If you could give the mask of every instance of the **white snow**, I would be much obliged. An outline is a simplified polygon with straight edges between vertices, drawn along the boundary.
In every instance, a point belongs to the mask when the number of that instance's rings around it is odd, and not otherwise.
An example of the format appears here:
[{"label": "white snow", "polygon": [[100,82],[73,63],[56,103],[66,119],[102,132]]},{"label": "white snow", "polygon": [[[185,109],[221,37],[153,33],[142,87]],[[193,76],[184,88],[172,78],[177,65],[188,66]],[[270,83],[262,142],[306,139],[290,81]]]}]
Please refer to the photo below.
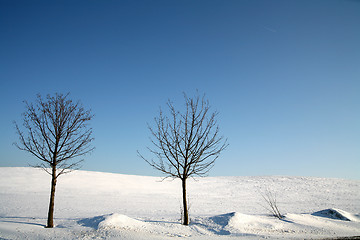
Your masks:
[{"label": "white snow", "polygon": [[[181,184],[178,180],[171,181],[156,177],[137,176],[84,171],[77,171],[60,177],[58,181],[55,206],[55,229],[45,229],[50,189],[50,176],[40,169],[28,168],[0,168],[0,239],[171,239],[175,238],[193,239],[316,239],[351,236],[360,236],[360,181],[328,178],[274,176],[270,177],[211,177],[189,180],[188,185],[191,224],[187,226],[180,225]],[[285,216],[282,220],[272,217],[264,207],[265,203],[261,195],[267,189],[276,194],[280,211]]]},{"label": "white snow", "polygon": [[133,229],[137,229],[145,227],[146,223],[131,218],[125,215],[114,213],[116,214],[111,214],[103,218],[105,219],[101,221],[98,226],[98,229],[115,228]]},{"label": "white snow", "polygon": [[360,222],[360,215],[347,212],[340,209],[333,208],[331,209],[327,209],[323,210],[313,213],[313,215],[322,217],[335,219],[347,221],[351,221]]}]

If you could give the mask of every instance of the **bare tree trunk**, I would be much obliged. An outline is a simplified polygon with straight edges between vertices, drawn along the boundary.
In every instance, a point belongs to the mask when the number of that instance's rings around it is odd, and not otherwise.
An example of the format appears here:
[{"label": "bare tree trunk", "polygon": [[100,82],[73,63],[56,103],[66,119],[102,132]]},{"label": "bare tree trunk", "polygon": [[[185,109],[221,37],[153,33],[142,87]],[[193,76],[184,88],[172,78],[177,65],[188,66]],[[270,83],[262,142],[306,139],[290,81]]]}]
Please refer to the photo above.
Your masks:
[{"label": "bare tree trunk", "polygon": [[53,225],[54,207],[55,195],[56,179],[57,181],[56,174],[56,167],[53,167],[52,169],[52,173],[51,190],[50,199],[48,215],[47,226],[45,227],[49,228],[53,228],[54,224]]},{"label": "bare tree trunk", "polygon": [[187,204],[186,189],[186,179],[182,179],[182,183],[183,197],[183,210],[184,212],[183,217],[184,217],[183,221],[183,225],[189,225],[189,221],[188,208]]}]

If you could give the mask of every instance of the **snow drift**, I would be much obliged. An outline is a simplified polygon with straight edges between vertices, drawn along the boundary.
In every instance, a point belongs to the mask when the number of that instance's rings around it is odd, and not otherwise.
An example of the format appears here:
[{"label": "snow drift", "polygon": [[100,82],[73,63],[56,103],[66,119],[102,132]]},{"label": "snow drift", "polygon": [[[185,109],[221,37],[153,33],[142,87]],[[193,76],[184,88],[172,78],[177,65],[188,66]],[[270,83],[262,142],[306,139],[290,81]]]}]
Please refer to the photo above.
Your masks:
[{"label": "snow drift", "polygon": [[334,219],[348,221],[360,222],[360,216],[359,214],[355,214],[344,211],[344,210],[332,208],[333,209],[327,209],[316,212],[311,215],[317,216]]},{"label": "snow drift", "polygon": [[118,228],[119,229],[130,229],[134,230],[135,229],[144,228],[146,224],[146,223],[129,217],[125,215],[117,213],[113,213],[107,215],[97,216],[92,218],[88,218],[78,221],[79,224],[99,230],[104,229]]}]

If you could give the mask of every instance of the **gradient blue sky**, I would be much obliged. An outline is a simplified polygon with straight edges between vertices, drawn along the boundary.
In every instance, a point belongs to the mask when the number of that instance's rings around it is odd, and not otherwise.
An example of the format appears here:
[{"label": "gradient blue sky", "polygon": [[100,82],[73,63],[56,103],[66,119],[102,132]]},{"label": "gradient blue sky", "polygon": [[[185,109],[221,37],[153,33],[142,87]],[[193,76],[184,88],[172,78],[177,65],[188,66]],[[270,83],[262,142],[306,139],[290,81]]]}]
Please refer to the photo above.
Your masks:
[{"label": "gradient blue sky", "polygon": [[229,147],[219,158],[209,176],[242,175],[288,175],[334,177],[360,179],[360,1],[308,0],[261,1],[257,0],[224,0],[108,1],[32,1],[0,0],[0,166],[26,166],[34,161],[32,156],[15,148],[12,143],[17,140],[12,120],[20,121],[24,107],[23,100],[33,101],[37,93],[71,92],[71,98],[80,100],[96,114],[93,123],[96,150],[86,158],[82,169],[140,175],[160,175],[137,156],[136,149],[146,154],[146,146],[150,146],[147,123],[151,124],[159,109],[169,98],[181,107],[183,100],[182,92],[193,95],[196,89],[206,94],[214,110],[220,111],[219,124],[223,135],[228,138]]}]

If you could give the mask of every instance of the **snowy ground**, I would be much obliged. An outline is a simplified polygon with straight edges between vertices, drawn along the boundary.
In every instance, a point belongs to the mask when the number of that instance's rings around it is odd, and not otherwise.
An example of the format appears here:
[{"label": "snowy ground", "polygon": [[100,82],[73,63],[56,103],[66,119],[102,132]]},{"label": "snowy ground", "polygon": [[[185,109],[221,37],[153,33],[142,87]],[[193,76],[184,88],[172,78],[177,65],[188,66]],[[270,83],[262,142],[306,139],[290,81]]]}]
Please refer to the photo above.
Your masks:
[{"label": "snowy ground", "polygon": [[[191,220],[190,226],[182,226],[179,221],[181,201],[180,182],[166,180],[161,183],[161,178],[82,171],[77,171],[60,177],[57,186],[55,208],[55,229],[45,229],[50,187],[50,176],[41,170],[30,168],[0,168],[0,239],[171,239],[175,238],[192,239],[319,239],[349,236],[360,236],[360,181],[337,179],[301,177],[210,177],[189,181],[188,186]],[[279,207],[286,218],[280,220],[270,216],[264,207],[264,202],[261,195],[267,189],[276,194]]]}]

